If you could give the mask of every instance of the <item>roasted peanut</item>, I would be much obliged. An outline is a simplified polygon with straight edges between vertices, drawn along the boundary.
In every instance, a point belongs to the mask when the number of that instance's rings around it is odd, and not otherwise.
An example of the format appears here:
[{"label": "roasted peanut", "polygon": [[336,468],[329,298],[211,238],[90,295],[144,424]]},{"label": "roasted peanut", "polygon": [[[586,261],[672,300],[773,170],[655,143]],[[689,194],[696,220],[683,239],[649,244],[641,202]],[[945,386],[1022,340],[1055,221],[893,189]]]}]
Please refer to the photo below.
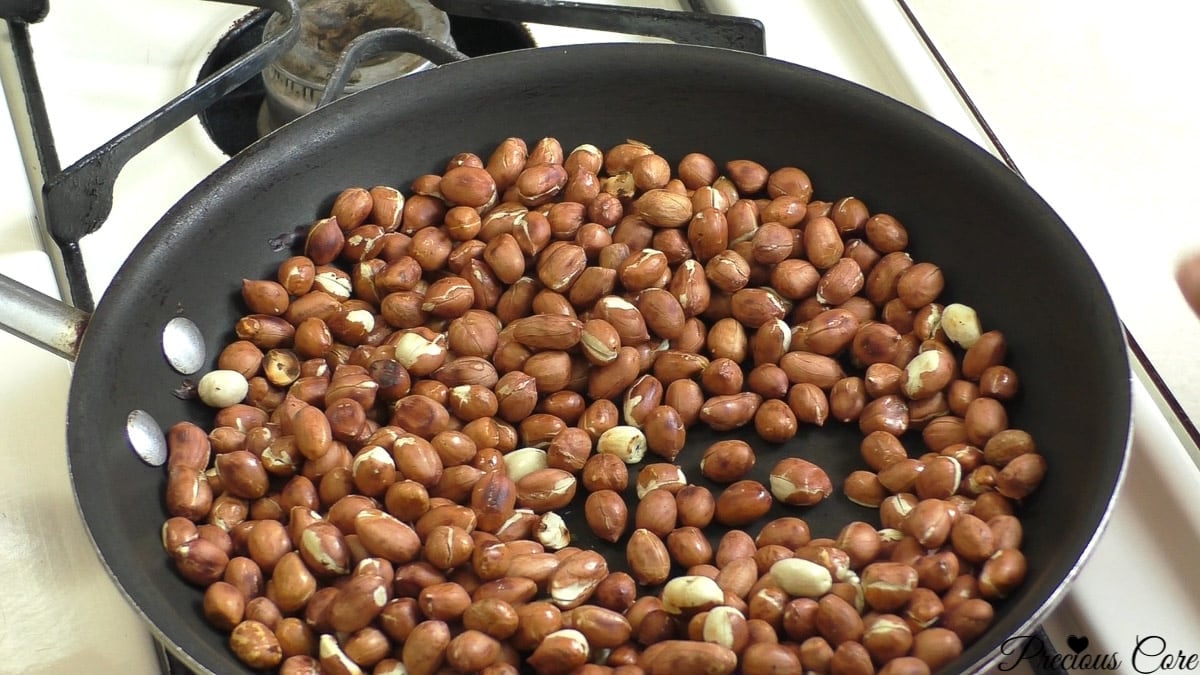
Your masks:
[{"label": "roasted peanut", "polygon": [[711,480],[723,483],[731,483],[745,476],[755,464],[755,453],[749,444],[743,441],[733,440],[715,442],[705,451],[700,464],[701,472]]},{"label": "roasted peanut", "polygon": [[[1011,426],[1006,406],[1019,390],[1002,332],[984,326],[974,308],[939,298],[946,285],[940,266],[908,255],[909,231],[892,215],[871,212],[856,196],[813,202],[814,184],[803,170],[689,154],[676,166],[638,140],[602,151],[585,143],[568,154],[549,136],[533,143],[509,137],[485,160],[467,151],[412,181],[408,198],[394,187],[349,187],[309,229],[304,255],[288,258],[269,280],[239,280],[245,308],[216,364],[237,386],[221,397],[211,434],[189,423],[171,429],[163,543],[184,580],[206,588],[204,610],[212,624],[241,637],[230,647],[250,665],[287,662],[290,669],[513,672],[523,657],[537,672],[676,672],[870,671],[927,672],[951,661],[992,622],[991,600],[1013,593],[1026,575],[1017,508],[1043,481],[1048,467],[1029,433]],[[822,468],[796,456],[776,457],[768,486],[747,478],[757,459],[751,442],[712,439],[700,458],[700,480],[726,484],[720,492],[689,483],[678,465],[694,423],[727,432],[753,423],[759,440],[781,444],[830,422],[859,424],[863,467],[846,475],[841,489],[854,504],[879,508],[881,529],[863,522],[846,523],[834,539],[816,539],[794,515],[758,526],[774,504],[811,505],[831,496],[834,486]],[[586,543],[590,535],[623,546],[632,576],[614,571]],[[714,551],[706,530],[712,522],[759,532],[728,531]],[[634,465],[638,503],[628,514],[629,465]],[[570,520],[578,503],[591,535]],[[917,431],[928,452],[908,456]],[[273,631],[278,651],[251,621]]]},{"label": "roasted peanut", "polygon": [[832,484],[827,474],[817,465],[799,458],[783,458],[772,469],[770,478],[771,492],[778,500],[786,504],[801,505],[810,505],[818,503],[832,494]]}]

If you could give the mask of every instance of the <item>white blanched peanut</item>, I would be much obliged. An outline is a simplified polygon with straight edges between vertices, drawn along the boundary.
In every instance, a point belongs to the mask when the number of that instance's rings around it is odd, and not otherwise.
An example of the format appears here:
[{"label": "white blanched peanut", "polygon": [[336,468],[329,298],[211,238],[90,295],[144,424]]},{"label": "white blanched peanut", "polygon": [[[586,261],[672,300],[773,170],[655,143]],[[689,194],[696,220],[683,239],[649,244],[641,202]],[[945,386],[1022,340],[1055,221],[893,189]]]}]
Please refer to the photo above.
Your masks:
[{"label": "white blanched peanut", "polygon": [[241,373],[231,370],[214,370],[204,375],[198,385],[198,393],[200,398],[206,405],[216,408],[225,408],[241,402],[246,396],[248,392],[248,383],[246,379]]},{"label": "white blanched peanut", "polygon": [[507,475],[514,483],[534,472],[548,467],[548,456],[546,451],[540,448],[526,447],[515,450],[504,455],[503,459]]},{"label": "white blanched peanut", "polygon": [[972,347],[978,340],[982,331],[980,322],[975,310],[967,305],[954,303],[946,306],[942,312],[941,321],[941,328],[949,339],[965,349]]},{"label": "white blanched peanut", "polygon": [[799,597],[818,598],[828,592],[832,587],[832,576],[827,568],[814,562],[798,558],[787,558],[777,561],[770,569],[771,576],[783,590],[793,596]]},{"label": "white blanched peanut", "polygon": [[612,454],[618,457],[627,464],[636,464],[644,458],[647,448],[646,438],[643,432],[636,427],[625,425],[620,425],[604,431],[598,439],[596,448],[597,452]]},{"label": "white blanched peanut", "polygon": [[669,613],[674,614],[688,613],[708,609],[724,602],[724,592],[714,579],[703,576],[682,576],[674,578],[667,582],[662,593],[663,608]]}]

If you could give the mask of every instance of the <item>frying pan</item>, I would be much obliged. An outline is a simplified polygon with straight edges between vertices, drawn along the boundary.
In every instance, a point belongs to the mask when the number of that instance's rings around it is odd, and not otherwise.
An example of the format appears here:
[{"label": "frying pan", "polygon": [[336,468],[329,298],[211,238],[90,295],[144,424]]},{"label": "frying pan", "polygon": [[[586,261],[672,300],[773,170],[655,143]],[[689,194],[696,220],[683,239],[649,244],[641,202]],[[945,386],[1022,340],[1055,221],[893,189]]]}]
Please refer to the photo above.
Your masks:
[{"label": "frying pan", "polygon": [[[343,186],[387,184],[404,187],[419,174],[437,171],[457,151],[488,154],[502,138],[556,136],[567,149],[584,142],[607,148],[628,138],[643,140],[674,163],[689,151],[705,152],[718,162],[749,157],[771,167],[798,165],[811,174],[818,200],[857,195],[875,212],[891,212],[909,228],[912,256],[940,264],[948,283],[941,299],[973,305],[986,327],[1006,332],[1010,364],[1022,377],[1022,393],[1009,407],[1011,423],[1032,433],[1051,468],[1041,488],[1021,506],[1030,571],[1021,589],[999,604],[993,626],[946,670],[960,672],[984,668],[997,659],[1004,639],[1030,633],[1062,596],[1101,532],[1122,474],[1130,430],[1130,377],[1123,334],[1098,273],[1066,226],[1026,183],[968,140],[911,108],[857,85],[795,65],[726,50],[675,45],[625,44],[536,49],[499,54],[446,65],[346,97],[280,129],[226,163],[176,204],[137,246],[100,302],[81,343],[71,387],[67,431],[70,466],[80,510],[100,555],[123,592],[173,653],[198,672],[245,672],[227,648],[225,635],[207,626],[200,612],[201,591],[182,582],[161,547],[165,470],[147,465],[132,452],[124,429],[130,410],[145,409],[164,427],[184,419],[209,426],[213,411],[172,394],[184,380],[164,359],[160,336],[166,322],[182,314],[199,325],[210,356],[233,338],[232,326],[244,312],[238,293],[241,278],[269,278],[289,252],[270,242],[323,215]],[[755,476],[761,480],[777,458],[793,453],[824,465],[836,485],[859,464],[857,428],[833,424],[823,429],[807,429],[782,446],[766,446],[746,430],[719,435],[749,438],[760,454]],[[816,536],[833,536],[850,519],[878,522],[876,514],[837,495],[814,508],[787,511],[805,517]],[[579,545],[604,551],[618,570],[624,567],[623,550],[591,539],[578,507],[564,512]],[[695,478],[699,452],[718,435],[696,429],[679,462]]]}]

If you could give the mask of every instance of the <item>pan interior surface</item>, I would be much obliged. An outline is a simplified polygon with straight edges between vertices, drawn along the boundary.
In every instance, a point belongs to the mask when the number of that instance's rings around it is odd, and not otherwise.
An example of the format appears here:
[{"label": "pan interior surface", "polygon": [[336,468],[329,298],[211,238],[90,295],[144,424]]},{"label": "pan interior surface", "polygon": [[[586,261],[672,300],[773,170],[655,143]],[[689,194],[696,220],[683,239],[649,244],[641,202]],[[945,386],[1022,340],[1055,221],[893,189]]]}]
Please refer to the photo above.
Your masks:
[{"label": "pan interior surface", "polygon": [[[913,258],[938,263],[948,280],[941,300],[976,307],[986,329],[1002,329],[1008,339],[1008,364],[1021,375],[1022,394],[1009,407],[1011,425],[1031,431],[1050,467],[1045,483],[1021,508],[1030,573],[1021,589],[998,605],[995,623],[947,670],[960,672],[984,661],[1005,638],[1027,631],[1075,568],[1103,521],[1122,469],[1130,421],[1129,373],[1123,335],[1099,275],[1063,222],[1023,182],[975,145],[915,110],[853,84],[790,64],[718,49],[622,44],[529,50],[485,57],[441,67],[355,94],[283,128],[228,162],[175,206],[139,245],[102,300],[84,342],[72,387],[68,431],[71,468],[83,516],[104,560],[131,601],[194,667],[214,672],[245,672],[226,647],[226,636],[208,626],[200,610],[202,592],[182,582],[161,546],[165,469],[146,466],[130,451],[124,435],[124,419],[134,408],[148,410],[165,428],[182,419],[209,426],[213,411],[172,394],[184,381],[163,359],[158,335],[168,320],[181,314],[198,323],[213,356],[233,338],[232,327],[245,311],[238,296],[242,278],[272,278],[278,263],[296,251],[271,247],[271,241],[321,217],[344,186],[392,185],[404,190],[420,174],[439,172],[458,151],[486,156],[505,137],[557,137],[567,150],[585,142],[606,148],[630,138],[644,141],[673,163],[689,152],[704,152],[718,162],[751,158],[770,168],[798,165],[814,180],[814,199],[861,198],[873,212],[893,213],[909,230]],[[762,478],[778,456],[797,455],[826,465],[837,489],[833,498],[812,509],[791,512],[808,520],[815,536],[833,536],[850,519],[878,522],[876,514],[846,502],[839,481],[859,465],[856,427],[807,430],[783,446],[761,448]],[[706,432],[695,431],[680,463],[694,463]],[[596,545],[607,552],[623,568],[624,556]],[[592,543],[575,527],[582,546]]]}]

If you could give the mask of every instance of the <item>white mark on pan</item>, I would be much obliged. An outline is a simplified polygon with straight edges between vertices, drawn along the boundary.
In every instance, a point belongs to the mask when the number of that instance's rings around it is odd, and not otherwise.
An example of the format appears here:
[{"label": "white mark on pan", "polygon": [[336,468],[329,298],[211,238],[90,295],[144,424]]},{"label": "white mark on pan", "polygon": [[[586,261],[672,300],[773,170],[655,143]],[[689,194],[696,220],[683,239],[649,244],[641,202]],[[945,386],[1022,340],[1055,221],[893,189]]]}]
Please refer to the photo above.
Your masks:
[{"label": "white mark on pan", "polygon": [[162,346],[163,352],[169,363],[177,372],[186,375],[196,373],[204,365],[206,353],[203,337],[199,328],[193,321],[184,317],[175,317],[168,322],[162,331]]},{"label": "white mark on pan", "polygon": [[151,466],[160,466],[164,464],[167,458],[167,445],[165,435],[160,426],[148,412],[139,409],[131,411],[127,418],[126,433],[131,446],[140,459]]}]

